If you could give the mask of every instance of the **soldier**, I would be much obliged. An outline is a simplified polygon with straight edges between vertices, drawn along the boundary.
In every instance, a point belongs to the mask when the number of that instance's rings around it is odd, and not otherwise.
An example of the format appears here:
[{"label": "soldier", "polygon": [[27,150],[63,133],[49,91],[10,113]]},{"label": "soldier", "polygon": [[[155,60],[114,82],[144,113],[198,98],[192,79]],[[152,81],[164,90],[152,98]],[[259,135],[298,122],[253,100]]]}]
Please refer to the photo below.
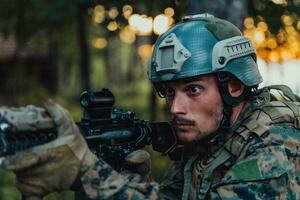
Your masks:
[{"label": "soldier", "polygon": [[233,24],[208,14],[185,16],[182,21],[160,36],[156,43],[149,67],[148,76],[160,96],[165,98],[179,139],[184,146],[178,160],[173,161],[163,183],[159,185],[152,181],[140,181],[148,173],[149,157],[142,151],[135,152],[126,159],[131,164],[143,165],[148,169],[141,174],[121,174],[117,172],[103,160],[94,156],[88,148],[78,129],[65,110],[51,101],[46,103],[45,106],[58,127],[59,139],[47,144],[2,160],[1,164],[2,168],[14,170],[16,174],[16,185],[27,199],[35,199],[51,192],[69,189],[80,190],[81,198],[90,199],[252,199],[300,199],[299,147],[300,137],[299,129],[300,117],[299,99],[287,88],[283,86],[274,87],[280,90],[288,101],[275,101],[275,96],[270,93],[270,88],[257,89],[262,80],[257,67],[255,50],[250,41]]}]

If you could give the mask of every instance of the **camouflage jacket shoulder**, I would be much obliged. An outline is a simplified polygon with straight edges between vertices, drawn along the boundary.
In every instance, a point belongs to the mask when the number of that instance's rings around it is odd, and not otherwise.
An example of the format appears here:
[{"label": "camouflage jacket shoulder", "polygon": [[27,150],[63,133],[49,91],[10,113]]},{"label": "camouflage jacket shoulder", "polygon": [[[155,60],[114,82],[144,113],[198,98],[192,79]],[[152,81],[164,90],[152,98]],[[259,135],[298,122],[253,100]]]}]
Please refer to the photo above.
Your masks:
[{"label": "camouflage jacket shoulder", "polygon": [[233,162],[220,181],[212,185],[210,196],[213,199],[300,199],[300,154],[299,150],[300,146],[300,139],[299,118],[300,107],[298,102],[270,102],[269,95],[267,91],[255,100],[255,103],[248,105],[248,113],[244,112],[235,129],[245,142]]},{"label": "camouflage jacket shoulder", "polygon": [[266,133],[261,137],[253,137],[246,145],[237,159],[229,168],[221,180],[212,185],[211,191],[210,195],[211,199],[300,199],[300,167],[299,163],[300,159],[299,149],[300,145],[300,132],[292,127],[288,124],[281,124],[279,125],[271,125]]}]

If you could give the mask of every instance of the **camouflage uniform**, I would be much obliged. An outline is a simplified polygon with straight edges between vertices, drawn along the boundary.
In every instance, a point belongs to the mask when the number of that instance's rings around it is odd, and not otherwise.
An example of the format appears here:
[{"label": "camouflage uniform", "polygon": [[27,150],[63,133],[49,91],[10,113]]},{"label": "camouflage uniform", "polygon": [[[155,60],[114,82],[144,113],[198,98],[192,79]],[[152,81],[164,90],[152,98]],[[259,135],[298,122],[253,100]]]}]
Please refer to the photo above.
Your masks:
[{"label": "camouflage uniform", "polygon": [[87,199],[300,199],[300,171],[299,148],[300,144],[299,119],[299,104],[293,103],[270,102],[270,93],[265,89],[256,96],[249,100],[236,122],[227,133],[217,134],[220,136],[202,143],[201,149],[192,151],[185,149],[182,160],[173,162],[163,182],[160,186],[156,182],[140,183],[135,182],[113,170],[110,166],[100,159],[97,163],[86,170],[81,178],[83,189]]}]

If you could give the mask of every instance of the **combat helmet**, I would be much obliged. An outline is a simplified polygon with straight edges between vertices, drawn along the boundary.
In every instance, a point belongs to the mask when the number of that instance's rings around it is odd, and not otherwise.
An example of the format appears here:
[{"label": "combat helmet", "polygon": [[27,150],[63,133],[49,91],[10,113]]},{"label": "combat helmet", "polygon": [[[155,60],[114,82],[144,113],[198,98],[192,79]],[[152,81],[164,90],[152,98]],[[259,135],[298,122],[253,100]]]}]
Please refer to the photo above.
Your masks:
[{"label": "combat helmet", "polygon": [[[249,38],[243,36],[239,29],[234,25],[228,21],[217,18],[212,15],[205,13],[183,17],[182,21],[178,23],[158,38],[155,45],[149,66],[148,72],[148,76],[160,96],[164,97],[164,88],[162,83],[177,80],[184,79],[211,74],[217,74],[220,94],[224,105],[223,112],[224,116],[219,127],[219,131],[227,131],[230,126],[230,119],[234,106],[239,105],[239,103],[249,97],[251,93],[257,89],[258,84],[262,82],[262,78],[259,72],[256,61],[256,54],[255,49]],[[238,79],[246,86],[242,94],[237,97],[232,97],[228,89],[228,83],[232,76]],[[217,135],[217,132],[209,136],[213,137]]]},{"label": "combat helmet", "polygon": [[157,84],[168,81],[188,78],[196,76],[222,72],[226,72],[231,74],[241,81],[246,86],[253,87],[262,82],[262,78],[259,72],[256,62],[256,52],[249,38],[243,36],[239,29],[234,25],[228,21],[217,18],[212,15],[207,14],[200,14],[183,17],[181,21],[159,37],[155,45],[149,66],[148,73],[149,78],[152,83]]}]

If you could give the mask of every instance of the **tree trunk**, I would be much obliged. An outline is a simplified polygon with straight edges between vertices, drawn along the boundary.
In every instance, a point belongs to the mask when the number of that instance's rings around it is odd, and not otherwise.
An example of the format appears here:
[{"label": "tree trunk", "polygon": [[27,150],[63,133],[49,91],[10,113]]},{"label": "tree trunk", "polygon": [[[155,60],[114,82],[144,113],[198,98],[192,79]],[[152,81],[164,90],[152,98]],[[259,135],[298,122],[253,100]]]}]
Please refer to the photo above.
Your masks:
[{"label": "tree trunk", "polygon": [[121,68],[122,63],[120,57],[123,55],[120,55],[120,49],[119,47],[120,43],[119,39],[117,35],[113,33],[108,33],[106,36],[109,45],[104,49],[104,58],[106,70],[107,78],[107,83],[109,87],[113,87],[117,86],[118,87],[123,83],[122,79],[125,77],[122,77]]},{"label": "tree trunk", "polygon": [[20,56],[21,51],[24,45],[24,38],[25,32],[23,29],[25,22],[24,14],[25,10],[24,1],[22,0],[18,0],[17,3],[17,16],[15,30],[16,47],[13,55],[12,60],[13,61],[11,67],[10,72],[15,80],[15,84],[11,85],[11,94],[10,92],[11,97],[11,101],[15,104],[17,103],[17,99],[18,95],[23,95],[22,92],[24,92],[18,88],[19,84],[21,84],[25,80],[23,75],[22,72],[22,64]]},{"label": "tree trunk", "polygon": [[51,84],[46,87],[49,88],[52,93],[56,93],[58,88],[58,76],[59,62],[59,58],[57,42],[55,37],[51,31],[49,34],[48,32],[48,44],[50,63],[50,74],[48,78],[49,80],[50,78],[49,84]]},{"label": "tree trunk", "polygon": [[85,13],[86,9],[84,5],[79,3],[78,4],[77,16],[78,28],[78,35],[80,54],[81,58],[80,65],[80,69],[84,90],[90,90],[90,54],[87,42],[87,34],[85,18]]}]

